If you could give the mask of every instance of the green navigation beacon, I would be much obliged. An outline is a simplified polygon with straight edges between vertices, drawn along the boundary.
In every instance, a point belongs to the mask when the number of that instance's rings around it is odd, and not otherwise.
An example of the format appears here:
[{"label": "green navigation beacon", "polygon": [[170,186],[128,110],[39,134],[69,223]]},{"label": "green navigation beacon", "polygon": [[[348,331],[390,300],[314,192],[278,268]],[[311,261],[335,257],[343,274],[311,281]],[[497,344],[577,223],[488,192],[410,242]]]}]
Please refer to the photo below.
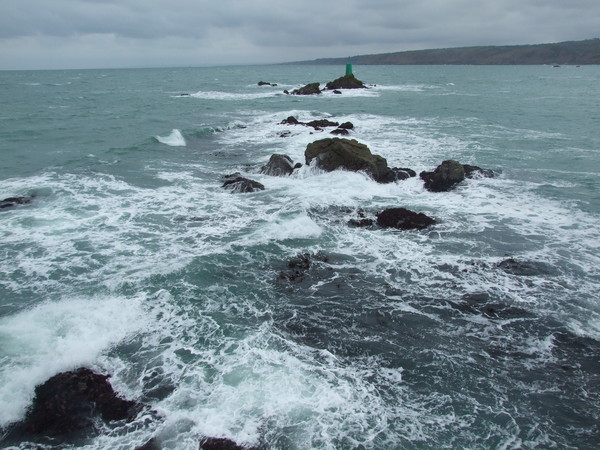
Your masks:
[{"label": "green navigation beacon", "polygon": [[346,65],[346,70],[345,75],[348,76],[348,75],[352,75],[352,64],[350,63],[350,59],[348,58]]}]

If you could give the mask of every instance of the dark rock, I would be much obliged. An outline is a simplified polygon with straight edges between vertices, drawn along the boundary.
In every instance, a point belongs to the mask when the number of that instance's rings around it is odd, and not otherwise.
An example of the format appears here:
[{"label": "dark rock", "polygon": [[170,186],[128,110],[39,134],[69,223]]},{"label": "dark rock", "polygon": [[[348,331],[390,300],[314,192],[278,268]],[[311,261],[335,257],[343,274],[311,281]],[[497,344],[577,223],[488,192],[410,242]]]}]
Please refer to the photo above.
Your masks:
[{"label": "dark rock", "polygon": [[338,127],[340,123],[336,122],[333,122],[326,119],[322,119],[318,120],[314,120],[305,124],[306,125],[314,128],[317,129],[328,127]]},{"label": "dark rock", "polygon": [[257,449],[247,448],[239,445],[233,441],[229,439],[225,438],[205,438],[200,444],[200,449],[203,450],[255,450]]},{"label": "dark rock", "polygon": [[15,207],[15,206],[28,204],[32,202],[33,198],[32,196],[21,196],[19,197],[11,197],[0,200],[0,209],[9,208]]},{"label": "dark rock", "polygon": [[330,135],[331,134],[336,135],[348,135],[350,134],[348,130],[343,128],[336,128],[335,130],[331,131]]},{"label": "dark rock", "polygon": [[475,166],[465,164],[463,167],[466,178],[476,178],[474,177],[491,178],[495,176],[493,171],[489,169],[485,169]]},{"label": "dark rock", "polygon": [[258,182],[239,176],[234,178],[226,180],[222,187],[230,190],[235,193],[248,193],[263,190],[265,189],[265,186]]},{"label": "dark rock", "polygon": [[278,84],[268,82],[260,81],[258,82],[258,86],[269,86],[276,87],[277,85]]},{"label": "dark rock", "polygon": [[363,83],[363,82],[355,78],[351,73],[350,75],[346,75],[337,79],[326,84],[326,90],[352,89],[363,88],[367,88]]},{"label": "dark rock", "polygon": [[339,128],[343,129],[347,129],[349,130],[354,128],[354,125],[350,122],[345,122],[340,125],[339,124]]},{"label": "dark rock", "polygon": [[552,275],[555,271],[555,269],[547,263],[534,261],[522,261],[512,258],[508,258],[496,264],[496,267],[509,274],[520,276],[534,276],[545,275],[543,276]]},{"label": "dark rock", "polygon": [[365,218],[363,219],[351,219],[348,221],[348,225],[352,227],[362,228],[366,227],[370,227],[374,225],[374,220],[372,219]]},{"label": "dark rock", "polygon": [[304,124],[300,122],[293,116],[289,116],[289,117],[285,119],[281,122],[279,123],[282,124],[295,125]]},{"label": "dark rock", "polygon": [[328,138],[309,143],[305,151],[306,164],[310,164],[313,159],[316,159],[318,167],[326,171],[332,171],[338,169],[343,169],[351,171],[364,171],[372,177],[376,181],[384,183],[394,181],[392,171],[387,165],[386,159],[378,155],[373,155],[367,146],[355,140],[350,140],[342,138]]},{"label": "dark rock", "polygon": [[133,418],[136,412],[136,403],[118,397],[107,380],[110,376],[97,374],[86,368],[80,368],[74,371],[66,372],[54,376],[41,385],[36,387],[34,401],[23,423],[23,431],[34,435],[57,436],[72,432],[94,429],[94,421],[98,416],[105,421],[125,420]]},{"label": "dark rock", "polygon": [[402,208],[389,208],[377,214],[377,224],[381,227],[387,228],[390,227],[404,230],[415,229],[423,229],[436,223],[436,221],[423,213],[418,213]]},{"label": "dark rock", "polygon": [[302,88],[293,90],[291,94],[294,95],[310,95],[321,94],[320,85],[320,83],[310,83],[303,87]]},{"label": "dark rock", "polygon": [[420,172],[420,178],[424,180],[426,189],[432,192],[440,192],[447,191],[453,188],[465,178],[465,172],[462,164],[453,160],[446,160],[432,172]]},{"label": "dark rock", "polygon": [[293,172],[293,168],[294,164],[292,159],[288,156],[283,154],[273,154],[270,158],[267,164],[261,168],[261,173],[264,174],[274,176],[284,176],[289,175]]}]

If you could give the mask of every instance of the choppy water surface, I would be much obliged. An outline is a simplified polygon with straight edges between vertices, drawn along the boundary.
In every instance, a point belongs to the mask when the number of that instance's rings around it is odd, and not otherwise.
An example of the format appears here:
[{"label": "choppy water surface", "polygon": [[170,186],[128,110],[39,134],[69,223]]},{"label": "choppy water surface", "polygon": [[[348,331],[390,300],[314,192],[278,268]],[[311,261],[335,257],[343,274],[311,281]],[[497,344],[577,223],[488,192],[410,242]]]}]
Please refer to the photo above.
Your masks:
[{"label": "choppy water surface", "polygon": [[[600,71],[597,67],[355,67],[355,75],[372,88],[307,98],[282,94],[312,81],[328,82],[343,72],[343,67],[281,67],[19,72],[0,72],[0,198],[34,195],[33,203],[0,211],[0,426],[22,419],[37,385],[58,372],[85,366],[109,374],[118,393],[152,407],[132,424],[114,427],[82,445],[88,448],[133,448],[153,438],[165,448],[196,449],[202,436],[227,437],[245,445],[276,449],[503,448],[595,448],[600,440],[600,322],[599,275]],[[500,176],[468,180],[450,193],[429,193],[418,178],[381,186],[360,173],[323,173],[306,166],[285,179],[257,173],[272,153],[284,153],[302,163],[307,144],[330,134],[279,123],[291,114],[303,121],[324,118],[356,125],[350,135],[395,166],[430,171],[447,158],[492,169]],[[428,214],[439,222],[430,229],[406,232],[348,227],[347,220],[397,205]],[[221,176],[238,171],[266,186],[266,191],[235,195],[221,188]],[[312,264],[298,277],[287,276],[291,259],[307,253]],[[256,86],[259,80],[278,83],[278,87]]]}]

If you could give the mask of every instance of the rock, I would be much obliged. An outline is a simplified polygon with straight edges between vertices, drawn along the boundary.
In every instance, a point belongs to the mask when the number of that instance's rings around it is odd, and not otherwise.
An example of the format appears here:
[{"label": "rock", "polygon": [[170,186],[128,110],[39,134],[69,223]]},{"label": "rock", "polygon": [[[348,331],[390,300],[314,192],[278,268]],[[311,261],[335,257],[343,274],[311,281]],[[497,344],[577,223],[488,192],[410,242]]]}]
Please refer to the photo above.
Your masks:
[{"label": "rock", "polygon": [[326,84],[326,90],[352,89],[363,88],[367,88],[363,83],[363,82],[355,78],[351,73],[350,75],[346,75],[337,79]]},{"label": "rock", "polygon": [[380,227],[387,228],[395,228],[405,230],[416,229],[420,230],[436,223],[436,221],[423,213],[418,213],[402,208],[388,208],[377,214],[377,223]]},{"label": "rock", "polygon": [[260,173],[273,176],[283,176],[290,175],[293,171],[294,164],[292,159],[288,156],[283,154],[273,154],[266,165],[262,167]]},{"label": "rock", "polygon": [[33,196],[22,196],[18,197],[11,197],[0,200],[0,209],[9,208],[11,208],[20,205],[29,204],[33,200]]},{"label": "rock", "polygon": [[258,82],[258,86],[269,86],[276,87],[277,85],[278,84],[268,82],[260,81]]},{"label": "rock", "polygon": [[482,177],[483,178],[491,178],[495,176],[494,172],[489,169],[485,169],[475,166],[465,164],[463,167],[465,173],[465,177],[468,178]]},{"label": "rock", "polygon": [[340,123],[336,122],[333,122],[326,119],[322,119],[318,120],[314,120],[304,124],[313,128],[318,129],[328,127],[338,127]]},{"label": "rock", "polygon": [[94,421],[99,417],[105,421],[125,420],[132,419],[135,415],[137,406],[135,402],[122,399],[118,397],[107,380],[110,376],[97,374],[86,368],[80,368],[74,371],[64,372],[54,376],[41,385],[36,387],[34,401],[23,423],[23,432],[36,435],[57,436],[76,431],[95,430]]},{"label": "rock", "polygon": [[306,164],[310,164],[312,160],[316,159],[316,165],[323,170],[330,171],[341,169],[352,171],[364,171],[372,177],[376,181],[385,183],[394,181],[393,173],[387,165],[386,159],[378,155],[373,155],[367,146],[355,140],[350,140],[342,138],[327,138],[308,144],[305,152]]},{"label": "rock", "polygon": [[283,120],[280,124],[295,125],[304,124],[300,122],[293,116],[289,116],[289,117]]},{"label": "rock", "polygon": [[222,187],[230,190],[235,193],[248,193],[263,190],[265,189],[264,185],[258,182],[246,178],[241,176],[235,176],[240,174],[234,174],[233,176],[229,176],[225,177],[227,179],[222,186]]},{"label": "rock", "polygon": [[350,134],[348,130],[343,128],[339,128],[339,127],[329,133],[335,135],[348,135]]},{"label": "rock", "polygon": [[225,438],[205,438],[200,444],[200,449],[203,450],[255,450],[257,449],[247,448],[239,445],[233,441],[229,439]]},{"label": "rock", "polygon": [[321,94],[320,85],[320,83],[310,83],[303,87],[302,88],[293,90],[291,94],[294,95],[310,95]]},{"label": "rock", "polygon": [[338,128],[345,129],[349,130],[354,128],[354,125],[350,122],[345,122],[338,126],[340,127]]},{"label": "rock", "polygon": [[426,189],[432,192],[440,192],[447,191],[453,188],[465,178],[465,173],[463,165],[454,160],[446,160],[432,172],[420,172],[420,178],[424,180]]},{"label": "rock", "polygon": [[364,218],[362,219],[351,219],[348,221],[348,225],[352,227],[362,228],[365,227],[370,227],[374,225],[374,221],[372,219]]}]

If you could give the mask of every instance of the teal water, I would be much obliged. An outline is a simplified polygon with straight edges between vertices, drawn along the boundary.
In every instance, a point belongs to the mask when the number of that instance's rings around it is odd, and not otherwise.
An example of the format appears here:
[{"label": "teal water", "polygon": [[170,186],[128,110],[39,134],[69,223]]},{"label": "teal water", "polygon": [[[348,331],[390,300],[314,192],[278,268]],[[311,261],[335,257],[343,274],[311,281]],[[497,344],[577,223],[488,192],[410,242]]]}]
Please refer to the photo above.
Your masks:
[{"label": "teal water", "polygon": [[[64,445],[89,448],[135,448],[153,437],[163,448],[196,449],[202,436],[227,437],[245,445],[272,449],[596,448],[599,439],[600,327],[599,271],[600,159],[599,67],[503,67],[354,66],[354,73],[372,88],[307,98],[282,94],[312,81],[327,82],[343,74],[344,67],[259,66],[255,67],[0,72],[0,198],[34,195],[32,203],[0,211],[0,428],[23,418],[36,386],[58,372],[84,366],[112,375],[111,383],[122,396],[142,401],[152,409],[127,425],[113,425],[97,437]],[[322,173],[306,165],[286,179],[258,173],[272,153],[284,153],[303,164],[305,145],[330,134],[279,124],[292,114],[302,121],[324,118],[356,125],[350,135],[395,166],[430,171],[447,158],[496,170],[498,177],[467,180],[451,193],[427,193],[418,178],[381,186],[360,173]],[[397,205],[432,215],[439,223],[424,232],[402,232],[348,227],[347,220]],[[264,184],[266,191],[235,195],[221,188],[222,176],[238,171]],[[291,281],[282,276],[291,258],[307,252],[313,262],[302,278]],[[257,87],[259,80],[278,83],[277,87]],[[519,262],[517,268],[501,263],[509,257]]]}]

